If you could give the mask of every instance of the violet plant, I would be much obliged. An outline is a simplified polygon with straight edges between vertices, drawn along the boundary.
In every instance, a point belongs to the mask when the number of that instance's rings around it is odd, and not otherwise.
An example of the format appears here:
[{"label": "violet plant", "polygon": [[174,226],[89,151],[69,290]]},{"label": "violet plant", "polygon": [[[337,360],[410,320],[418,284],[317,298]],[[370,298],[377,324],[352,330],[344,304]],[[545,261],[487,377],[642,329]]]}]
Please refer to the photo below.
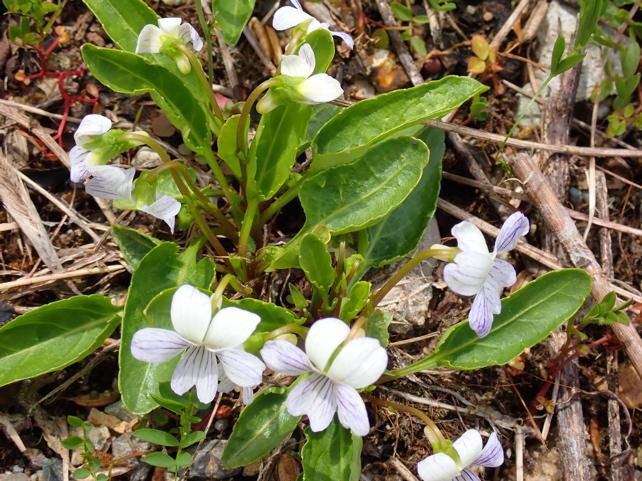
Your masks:
[{"label": "violet plant", "polygon": [[[157,239],[128,228],[115,226],[112,234],[133,274],[125,306],[115,306],[103,295],[79,296],[54,302],[21,316],[0,329],[0,386],[66,367],[95,351],[118,327],[121,336],[119,387],[126,408],[139,416],[163,407],[178,414],[181,424],[170,434],[148,426],[137,434],[163,448],[144,460],[179,474],[192,463],[189,448],[207,436],[202,430],[189,431],[203,409],[223,393],[245,403],[230,435],[222,461],[229,468],[258,462],[303,426],[305,441],[301,447],[304,480],[359,480],[362,437],[376,434],[374,408],[406,409],[378,397],[377,385],[439,365],[464,371],[505,364],[573,318],[590,293],[590,277],[582,270],[566,269],[543,275],[501,300],[505,288],[515,284],[515,269],[504,257],[530,229],[528,219],[519,212],[506,219],[491,253],[481,232],[467,221],[452,228],[458,247],[437,246],[414,252],[434,213],[439,193],[444,132],[423,127],[424,120],[441,118],[488,88],[471,78],[453,76],[365,100],[343,109],[329,103],[342,96],[341,84],[327,73],[335,52],[334,35],[351,47],[352,38],[312,18],[296,0],[278,10],[273,19],[276,30],[290,30],[290,41],[277,74],[258,85],[243,104],[221,110],[197,53],[204,44],[195,28],[177,18],[160,18],[141,0],[84,0],[119,49],[84,45],[83,57],[94,77],[114,91],[132,95],[148,94],[182,135],[190,155],[176,156],[145,131],[119,129],[106,116],[88,115],[79,126],[71,152],[71,179],[94,197],[113,201],[114,207],[144,212],[164,221],[177,239],[190,238],[188,245]],[[469,318],[447,329],[431,354],[408,366],[389,365],[387,316],[377,304],[417,263],[430,258],[445,260],[444,279],[450,288],[463,296],[475,296]],[[468,468],[472,463],[493,468],[503,462],[503,450],[494,432],[483,449],[480,434],[472,429],[453,443],[444,437],[433,420],[418,410],[405,409],[423,420],[433,455],[418,464],[418,475],[426,481],[478,479]],[[286,242],[275,242],[271,227],[284,207],[298,198],[306,221]],[[295,268],[305,276],[302,285],[289,284],[290,300],[279,306],[270,299],[268,279]],[[120,155],[145,145],[159,155],[161,166],[139,171],[123,164]],[[368,282],[368,270],[406,260],[381,287]],[[237,39],[252,7],[240,12],[223,37]],[[249,116],[254,106],[261,116],[256,126]],[[213,1],[214,10],[225,8],[224,2]],[[207,183],[196,171],[208,171]]]}]

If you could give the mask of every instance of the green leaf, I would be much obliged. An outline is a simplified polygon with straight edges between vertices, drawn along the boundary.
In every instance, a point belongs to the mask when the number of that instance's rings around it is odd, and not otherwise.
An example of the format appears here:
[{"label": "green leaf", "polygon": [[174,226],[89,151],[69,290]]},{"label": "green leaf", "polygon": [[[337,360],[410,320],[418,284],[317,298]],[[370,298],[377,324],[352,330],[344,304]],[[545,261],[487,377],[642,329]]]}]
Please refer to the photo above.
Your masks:
[{"label": "green leaf", "polygon": [[341,426],[336,417],[326,430],[314,433],[307,427],[305,431],[306,441],[301,453],[303,469],[303,481],[359,481],[361,472],[361,462],[362,438],[353,434]]},{"label": "green leaf", "polygon": [[357,281],[351,288],[347,297],[343,298],[341,304],[339,317],[346,322],[350,322],[365,306],[368,300],[370,294],[371,286],[370,282],[364,281]]},{"label": "green leaf", "polygon": [[142,457],[142,461],[153,466],[169,469],[176,467],[176,461],[171,456],[164,452],[155,452],[149,454]]},{"label": "green leaf", "polygon": [[316,104],[311,106],[312,112],[308,125],[304,143],[308,144],[321,128],[326,123],[339,112],[341,111],[340,107],[330,103],[325,104]]},{"label": "green leaf", "polygon": [[367,234],[367,248],[363,254],[367,268],[380,266],[392,263],[407,255],[415,249],[435,212],[441,184],[442,159],[445,151],[444,131],[437,129],[427,129],[419,137],[428,145],[430,152],[430,159],[428,165],[424,168],[421,180],[407,199],[396,209],[391,212],[381,221],[368,229]]},{"label": "green leaf", "polygon": [[212,0],[212,13],[214,17],[215,27],[220,30],[225,41],[230,46],[235,46],[237,43],[246,24],[250,18],[255,4],[255,0]]},{"label": "green leaf", "polygon": [[313,108],[307,105],[293,103],[281,106],[262,116],[249,154],[248,169],[248,177],[254,180],[252,188],[261,200],[271,199],[285,182],[290,174],[290,169],[295,163],[299,147],[305,139],[309,119]]},{"label": "green leaf", "polygon": [[17,317],[0,328],[0,386],[59,370],[82,359],[97,349],[114,330],[120,321],[120,307],[114,306],[109,298],[101,295],[77,296],[44,305]]},{"label": "green leaf", "polygon": [[277,447],[289,437],[298,424],[300,417],[291,416],[286,409],[287,390],[279,387],[262,391],[255,397],[254,401],[243,410],[234,426],[232,433],[225,448],[222,460],[225,467],[229,469],[250,464],[261,459]]},{"label": "green leaf", "polygon": [[158,15],[142,0],[83,0],[84,2],[100,22],[108,35],[118,46],[125,50],[133,52],[135,50],[139,33],[144,26],[148,24],[157,25]]},{"label": "green leaf", "polygon": [[531,282],[510,296],[502,300],[502,312],[494,318],[491,332],[484,338],[477,337],[466,321],[457,324],[446,331],[435,350],[430,356],[399,370],[392,371],[391,376],[400,377],[423,370],[441,366],[462,370],[480,369],[489,366],[506,364],[527,349],[539,343],[559,327],[574,316],[584,303],[591,290],[591,278],[585,271],[577,269],[565,269],[548,273]]},{"label": "green leaf", "polygon": [[80,428],[85,424],[84,420],[76,416],[70,415],[71,416],[67,416],[67,421],[69,425],[75,427]]},{"label": "green leaf", "polygon": [[261,320],[255,331],[256,332],[270,332],[283,326],[289,324],[302,324],[305,320],[298,317],[288,309],[271,303],[251,298],[245,298],[240,300],[232,300],[224,299],[223,303],[224,307],[231,306],[235,306],[254,313],[260,316]]},{"label": "green leaf", "polygon": [[579,20],[575,38],[575,48],[579,50],[584,48],[588,43],[597,26],[600,18],[605,11],[608,4],[608,0],[580,0],[580,9]]},{"label": "green leaf", "polygon": [[180,445],[181,448],[185,448],[197,443],[201,441],[205,438],[205,431],[194,431],[190,433],[185,437],[181,440]]},{"label": "green leaf", "polygon": [[628,45],[621,47],[620,56],[622,65],[623,77],[628,78],[634,76],[639,68],[640,60],[640,47],[635,38],[631,38]]},{"label": "green leaf", "polygon": [[62,440],[62,445],[67,449],[76,449],[80,448],[83,444],[83,440],[80,437],[76,436],[71,436]]},{"label": "green leaf", "polygon": [[212,121],[208,106],[208,101],[196,93],[197,88],[190,88],[189,75],[177,74],[160,65],[153,63],[149,58],[123,51],[97,47],[87,44],[82,47],[82,57],[94,76],[102,83],[116,92],[136,95],[149,94],[175,127],[181,131],[186,145],[193,151],[206,157],[211,157],[211,133]]},{"label": "green leaf", "polygon": [[395,91],[362,101],[342,111],[323,126],[312,142],[313,153],[312,168],[317,170],[354,160],[372,145],[405,129],[429,119],[439,118],[458,107],[467,100],[487,90],[486,86],[471,78],[455,76],[448,76],[437,81],[430,82],[408,89]]},{"label": "green leaf", "polygon": [[367,323],[366,336],[378,339],[381,345],[385,348],[389,343],[389,333],[388,329],[393,317],[392,314],[387,311],[377,309],[369,318]]},{"label": "green leaf", "polygon": [[144,256],[152,249],[162,241],[131,228],[116,224],[112,226],[112,238],[118,246],[120,251],[128,265],[135,270]]},{"label": "green leaf", "polygon": [[404,201],[410,194],[421,178],[424,167],[428,160],[428,150],[424,143],[416,139],[408,137],[399,137],[377,144],[356,162],[321,171],[305,180],[300,187],[299,198],[306,216],[305,224],[297,236],[286,246],[281,255],[272,262],[270,269],[294,267],[298,264],[298,253],[302,236],[320,226],[324,226],[334,235],[356,231],[368,227],[380,220]]},{"label": "green leaf", "polygon": [[181,454],[177,456],[176,461],[176,466],[180,468],[190,467],[193,461],[193,458],[191,454],[187,452],[182,452]]},{"label": "green leaf", "polygon": [[171,322],[169,318],[169,303],[165,316],[148,319],[145,315],[146,308],[157,295],[168,289],[177,287],[177,282],[182,266],[178,258],[177,247],[174,243],[162,243],[154,248],[142,259],[137,270],[133,273],[123,320],[120,356],[119,388],[125,405],[133,414],[143,414],[149,412],[158,405],[152,396],[158,394],[159,383],[170,379],[176,360],[155,364],[145,363],[134,358],[131,353],[131,342],[135,332],[145,327],[171,328]]},{"label": "green leaf", "polygon": [[328,251],[326,244],[313,234],[308,234],[301,240],[301,247],[299,255],[299,262],[309,282],[322,292],[326,293],[335,281],[336,273],[332,264],[332,259]]},{"label": "green leaf", "polygon": [[426,44],[424,40],[421,36],[412,36],[410,39],[410,43],[413,49],[420,57],[424,57],[427,55]]},{"label": "green leaf", "polygon": [[412,9],[405,5],[398,2],[392,2],[390,5],[393,14],[398,20],[405,21],[413,21],[413,14]]},{"label": "green leaf", "polygon": [[92,474],[85,468],[79,468],[75,470],[74,470],[72,474],[73,478],[78,479],[83,479],[87,478]]},{"label": "green leaf", "polygon": [[551,75],[560,75],[559,66],[561,62],[565,49],[566,43],[565,39],[563,35],[559,35],[555,41],[551,56]]},{"label": "green leaf", "polygon": [[217,140],[218,154],[224,161],[230,170],[237,179],[240,179],[241,175],[240,159],[238,158],[237,131],[240,118],[240,114],[236,114],[228,118],[221,129]]},{"label": "green leaf", "polygon": [[156,429],[143,428],[137,430],[133,432],[134,436],[143,441],[162,446],[174,447],[179,445],[179,442],[177,438],[168,432]]}]

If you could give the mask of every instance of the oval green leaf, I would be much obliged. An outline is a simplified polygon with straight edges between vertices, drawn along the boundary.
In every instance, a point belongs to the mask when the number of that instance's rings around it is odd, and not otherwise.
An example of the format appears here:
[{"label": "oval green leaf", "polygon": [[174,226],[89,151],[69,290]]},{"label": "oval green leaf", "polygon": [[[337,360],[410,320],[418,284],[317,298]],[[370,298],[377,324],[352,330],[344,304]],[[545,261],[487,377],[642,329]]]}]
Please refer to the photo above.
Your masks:
[{"label": "oval green leaf", "polygon": [[341,426],[336,417],[326,430],[319,432],[312,432],[309,427],[305,429],[306,442],[301,453],[303,469],[303,481],[359,481],[361,472],[361,464],[362,438],[353,434]]},{"label": "oval green leaf", "polygon": [[342,111],[323,126],[312,142],[313,156],[311,168],[315,170],[323,169],[353,160],[375,143],[411,126],[426,120],[439,118],[462,105],[465,101],[487,90],[486,86],[471,78],[455,76],[448,76],[439,80],[423,84],[413,88],[395,91],[362,101]]},{"label": "oval green leaf", "polygon": [[548,273],[531,282],[502,301],[502,312],[495,316],[491,332],[484,338],[477,337],[466,321],[456,324],[446,331],[433,353],[426,358],[408,366],[390,373],[394,377],[401,377],[423,370],[440,366],[461,370],[471,370],[508,363],[526,349],[538,344],[559,327],[574,316],[584,303],[591,290],[591,278],[585,271],[577,269],[565,269]]},{"label": "oval green leaf", "polygon": [[327,292],[334,282],[336,277],[336,273],[332,264],[332,260],[327,247],[318,237],[313,234],[308,234],[302,239],[299,257],[300,265],[304,272],[308,281],[323,293]]},{"label": "oval green leaf", "polygon": [[290,416],[286,408],[287,389],[279,388],[264,390],[257,395],[252,403],[243,410],[234,426],[232,433],[225,448],[222,459],[224,466],[229,469],[250,464],[261,459],[287,439],[295,429],[301,417]]},{"label": "oval green leaf", "polygon": [[89,295],[72,297],[45,305],[19,316],[0,328],[0,386],[59,370],[82,359],[97,349],[114,330],[120,321],[120,308],[113,305],[110,299],[101,295]]},{"label": "oval green leaf", "polygon": [[221,33],[226,44],[234,47],[237,43],[246,24],[250,18],[255,4],[255,0],[212,0],[212,13],[214,18],[215,26]]},{"label": "oval green leaf", "polygon": [[112,237],[118,246],[121,253],[128,265],[135,271],[143,257],[152,249],[162,241],[131,228],[122,226],[115,223],[112,227]]}]

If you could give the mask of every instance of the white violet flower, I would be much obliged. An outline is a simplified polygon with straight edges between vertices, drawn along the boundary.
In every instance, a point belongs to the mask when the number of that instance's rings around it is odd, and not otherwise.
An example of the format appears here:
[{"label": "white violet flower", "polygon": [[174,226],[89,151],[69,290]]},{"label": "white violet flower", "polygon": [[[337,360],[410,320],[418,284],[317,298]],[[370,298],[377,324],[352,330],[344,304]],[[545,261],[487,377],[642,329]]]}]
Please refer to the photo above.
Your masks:
[{"label": "white violet flower", "polygon": [[172,299],[170,315],[174,330],[155,328],[145,328],[136,332],[132,340],[131,350],[134,357],[139,360],[151,363],[158,363],[166,361],[184,352],[172,376],[171,389],[179,395],[186,393],[192,386],[196,386],[197,398],[204,403],[212,402],[218,391],[225,392],[231,390],[235,385],[244,388],[252,387],[260,384],[265,366],[261,360],[243,349],[243,344],[255,330],[260,320],[259,315],[234,307],[228,307],[221,309],[213,315],[211,298],[194,287],[186,284],[178,288]]},{"label": "white violet flower", "polygon": [[522,213],[516,212],[507,218],[497,237],[493,251],[489,252],[482,232],[472,223],[464,221],[454,226],[451,232],[457,240],[460,252],[454,257],[454,262],[447,265],[444,270],[444,279],[450,289],[463,296],[475,296],[469,315],[469,324],[479,337],[485,337],[489,333],[492,326],[493,316],[501,312],[500,294],[504,288],[512,286],[516,280],[516,273],[512,265],[497,256],[515,248],[519,238],[527,234],[529,230],[529,221]]},{"label": "white violet flower", "polygon": [[[297,55],[283,55],[280,67],[280,73],[282,77],[286,77],[284,84],[289,96],[298,102],[309,104],[317,104],[329,102],[341,96],[343,91],[339,82],[332,77],[324,73],[313,74],[316,66],[316,59],[312,47],[307,43],[301,46]],[[264,113],[274,109],[278,105],[277,96],[269,90],[257,104],[257,111]]]},{"label": "white violet flower", "polygon": [[388,358],[386,352],[377,339],[366,337],[355,338],[348,341],[333,358],[335,352],[346,340],[350,332],[348,325],[340,319],[326,318],[314,322],[305,339],[305,352],[286,341],[279,340],[267,342],[261,351],[261,355],[267,366],[275,372],[293,376],[308,373],[312,373],[296,385],[289,394],[286,403],[287,411],[294,416],[308,415],[311,431],[320,432],[327,428],[337,412],[341,424],[355,434],[361,436],[367,435],[370,427],[364,402],[357,390],[371,385],[382,375],[387,365]]},{"label": "white violet flower", "polygon": [[287,30],[303,23],[308,22],[306,33],[310,33],[316,30],[321,29],[327,30],[332,35],[341,38],[351,50],[354,46],[354,40],[349,34],[342,32],[331,31],[328,24],[324,22],[320,22],[315,18],[304,11],[298,0],[289,0],[293,6],[285,6],[281,7],[274,13],[273,20],[273,29],[280,31]]},{"label": "white violet flower", "polygon": [[[69,153],[71,166],[70,173],[70,180],[75,183],[83,183],[87,193],[99,199],[131,201],[134,183],[135,168],[122,168],[103,164],[109,160],[91,149],[100,149],[101,137],[111,130],[112,123],[110,119],[101,115],[91,114],[84,117],[74,135],[76,144]],[[155,202],[138,209],[151,215],[165,222],[173,233],[175,223],[175,217],[181,209],[181,204],[174,198],[164,195],[158,195]]]},{"label": "white violet flower", "polygon": [[152,54],[159,53],[163,44],[164,38],[175,40],[180,39],[186,44],[191,43],[193,49],[198,52],[203,48],[203,42],[198,33],[189,23],[182,23],[182,18],[172,17],[158,19],[158,26],[151,24],[145,25],[140,32],[137,41],[135,53],[139,54],[146,53]]},{"label": "white violet flower", "polygon": [[419,477],[424,481],[480,481],[479,477],[473,472],[467,468],[473,465],[477,465],[485,467],[498,467],[504,463],[504,452],[496,433],[492,433],[484,447],[481,436],[477,430],[472,429],[466,431],[453,443],[453,447],[459,456],[461,462],[459,466],[452,457],[444,453],[434,454],[419,462],[417,466]]}]

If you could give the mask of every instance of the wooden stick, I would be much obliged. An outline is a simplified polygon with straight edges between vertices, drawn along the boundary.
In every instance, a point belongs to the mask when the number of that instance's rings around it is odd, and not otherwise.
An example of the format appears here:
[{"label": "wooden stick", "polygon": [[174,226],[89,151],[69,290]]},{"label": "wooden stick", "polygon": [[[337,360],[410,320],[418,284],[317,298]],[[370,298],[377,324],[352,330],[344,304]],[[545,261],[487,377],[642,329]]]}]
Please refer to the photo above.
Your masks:
[{"label": "wooden stick", "polygon": [[[594,255],[586,245],[573,220],[556,196],[542,173],[529,156],[524,154],[509,156],[509,161],[514,173],[521,181],[534,206],[539,210],[541,217],[563,246],[574,266],[584,269],[590,274],[593,279],[592,293],[596,301],[600,301],[606,295],[615,289],[602,270]],[[642,341],[633,324],[613,324],[612,329],[626,350],[636,371],[642,376]]]},{"label": "wooden stick", "polygon": [[116,272],[126,270],[122,265],[111,265],[109,266],[94,268],[87,268],[39,276],[24,278],[0,284],[0,291],[5,291],[13,288],[49,282],[57,280],[94,275]]}]

